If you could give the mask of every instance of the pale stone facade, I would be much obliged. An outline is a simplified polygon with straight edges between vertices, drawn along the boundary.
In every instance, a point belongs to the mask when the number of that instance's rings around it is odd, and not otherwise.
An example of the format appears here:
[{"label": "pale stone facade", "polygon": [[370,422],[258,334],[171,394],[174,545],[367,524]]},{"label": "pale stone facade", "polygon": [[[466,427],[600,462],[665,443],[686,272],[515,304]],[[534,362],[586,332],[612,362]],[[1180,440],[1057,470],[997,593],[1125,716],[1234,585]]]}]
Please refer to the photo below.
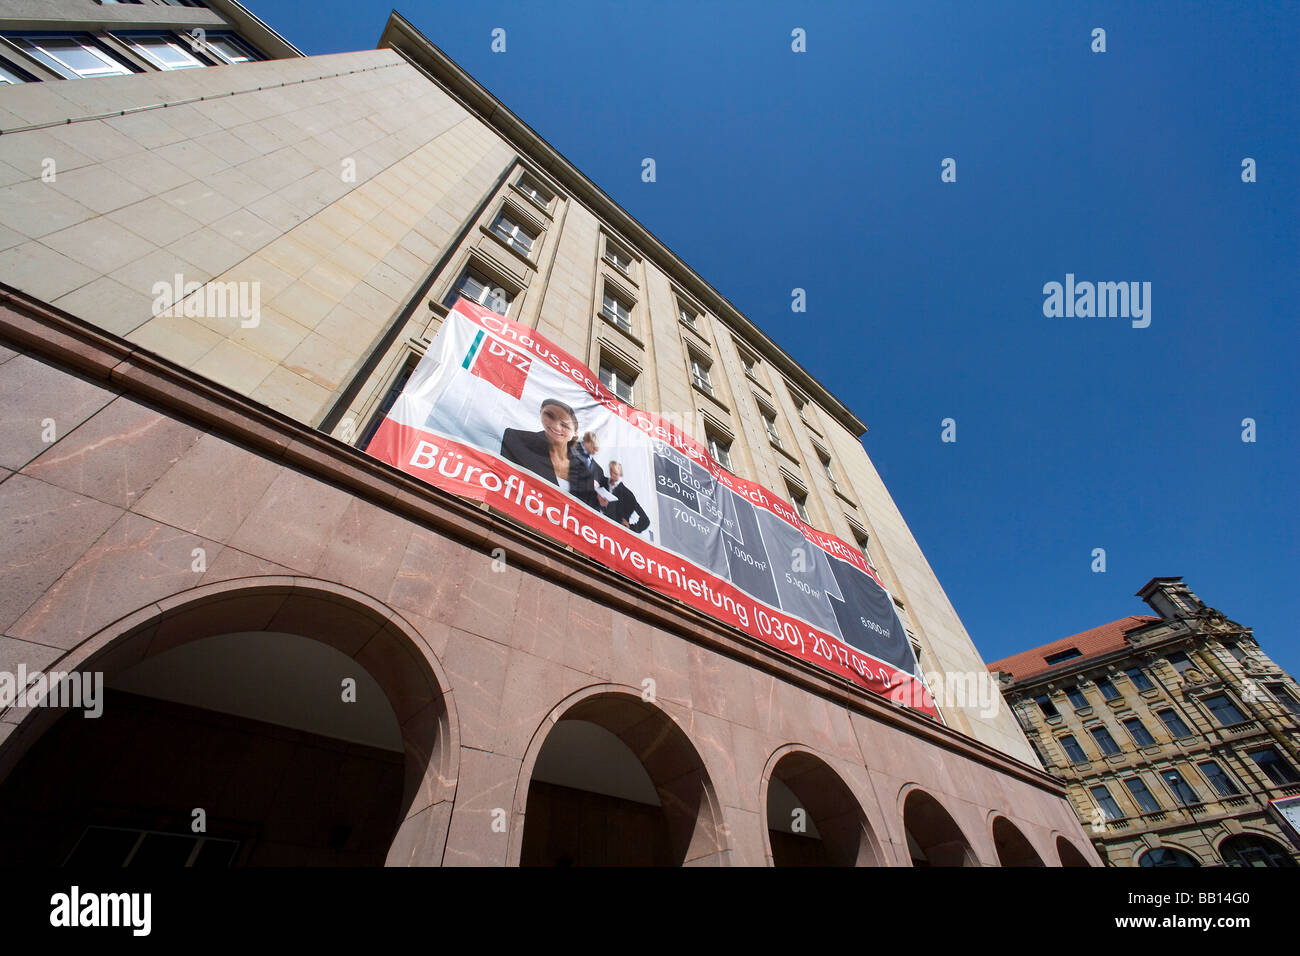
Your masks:
[{"label": "pale stone facade", "polygon": [[[509,312],[597,368],[607,363],[631,377],[634,405],[677,421],[698,439],[728,445],[732,470],[781,494],[805,495],[809,523],[861,543],[901,608],[925,672],[984,673],[984,664],[860,442],[865,426],[724,298],[396,14],[376,50],[305,58],[233,3],[167,20],[179,31],[203,16],[239,26],[273,60],[0,87],[0,282],[83,320],[121,344],[301,425],[357,446],[445,314],[445,299],[469,267],[510,298]],[[1092,858],[1064,801],[1053,795],[1013,715],[939,701],[949,732],[907,714],[899,728],[854,730],[850,712],[821,699],[833,682],[817,676],[816,688],[768,715],[714,713],[749,730],[805,708],[828,755],[890,850],[872,851],[876,862],[906,861],[906,839],[892,821],[921,776],[967,835],[971,859],[993,864],[993,818],[1013,819],[1049,866],[1061,862],[1060,839]],[[309,574],[391,603],[395,585],[346,581],[319,563],[325,543],[357,505],[317,488],[324,515],[308,536],[312,560],[283,560],[254,541],[214,541],[229,577]],[[504,691],[517,647],[505,621],[482,641],[465,638],[471,685]],[[608,609],[592,608],[591,644],[578,671],[614,687],[637,687],[647,664],[609,661]],[[527,759],[521,741],[496,752],[501,732],[489,720],[461,766],[461,787],[488,767]],[[176,278],[201,289],[232,289],[231,309],[214,315],[213,300],[159,314],[158,286]],[[760,816],[758,768],[747,767],[719,813]],[[531,666],[562,669],[545,681],[548,711],[583,684],[560,677],[565,665],[542,654]],[[945,763],[960,735],[998,769],[978,774]],[[61,578],[92,557],[72,549],[47,585],[50,614],[73,586]],[[708,688],[682,686],[680,727],[706,721]],[[752,752],[769,754],[814,731],[799,720],[784,734],[754,742]],[[699,662],[680,644],[682,681],[742,665]],[[502,211],[532,235],[524,251],[492,229]],[[104,514],[132,542],[151,534],[134,518]],[[607,291],[628,307],[626,327],[601,314]],[[12,470],[43,468],[41,447],[3,463]],[[0,7],[0,29],[30,27],[13,3]],[[902,760],[886,783],[868,783],[867,769]],[[111,623],[85,619],[64,639],[85,638]],[[57,360],[37,352],[7,362],[11,370]],[[530,587],[513,571],[503,609]],[[238,312],[239,294],[256,295],[256,318]],[[760,844],[750,843],[736,861],[761,862]],[[160,410],[165,418],[197,406],[189,399]],[[132,595],[148,604],[184,589],[162,591]],[[934,838],[933,859],[962,841]],[[708,365],[707,382],[693,380],[691,361]],[[465,860],[505,863],[508,856],[474,853]],[[731,846],[710,837],[701,859]],[[1014,760],[1035,784],[1012,783]],[[748,699],[753,677],[729,677]],[[733,728],[703,736],[718,743],[739,732]],[[496,602],[485,594],[467,606],[481,610]],[[27,486],[15,475],[4,487],[15,494]],[[129,487],[118,508],[147,491]],[[289,507],[284,492],[265,507]]]}]

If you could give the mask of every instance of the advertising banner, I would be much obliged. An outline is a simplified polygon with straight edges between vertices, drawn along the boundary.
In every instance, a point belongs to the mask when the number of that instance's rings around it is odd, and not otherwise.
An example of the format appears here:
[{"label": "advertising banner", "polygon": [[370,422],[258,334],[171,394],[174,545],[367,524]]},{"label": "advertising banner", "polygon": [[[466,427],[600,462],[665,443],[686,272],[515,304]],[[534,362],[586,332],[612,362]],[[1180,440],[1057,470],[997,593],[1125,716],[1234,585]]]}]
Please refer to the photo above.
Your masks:
[{"label": "advertising banner", "polygon": [[735,476],[715,462],[700,443],[665,420],[622,403],[584,364],[529,328],[462,298],[450,311],[436,337],[369,444],[368,453],[441,489],[484,502],[629,578],[741,630],[764,643],[938,718],[891,598],[859,550],[802,522],[791,505],[763,487]]}]

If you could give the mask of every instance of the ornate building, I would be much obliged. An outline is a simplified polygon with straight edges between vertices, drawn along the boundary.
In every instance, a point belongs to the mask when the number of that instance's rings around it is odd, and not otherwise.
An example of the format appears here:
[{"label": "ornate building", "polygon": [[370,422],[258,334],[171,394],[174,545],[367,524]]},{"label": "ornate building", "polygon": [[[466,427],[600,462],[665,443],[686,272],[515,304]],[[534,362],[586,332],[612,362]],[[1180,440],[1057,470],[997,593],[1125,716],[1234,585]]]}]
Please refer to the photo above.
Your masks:
[{"label": "ornate building", "polygon": [[1250,630],[1204,604],[1178,577],[1153,579],[1137,593],[1159,616],[1131,616],[989,664],[1000,677],[1004,693],[1045,767],[1069,785],[1071,801],[1103,859],[1111,866],[1295,866],[1300,857],[1288,827],[1269,807],[1270,801],[1300,794],[1300,688],[1259,647]]},{"label": "ornate building", "polygon": [[0,678],[22,691],[38,672],[83,674],[100,715],[86,720],[62,697],[56,706],[0,707],[0,830],[9,852],[40,862],[216,864],[829,863],[889,865],[1098,865],[1059,782],[1041,770],[1011,714],[941,697],[937,721],[633,581],[506,516],[407,476],[363,451],[459,296],[557,342],[630,406],[670,419],[735,475],[774,490],[803,521],[856,546],[883,583],[925,672],[987,677],[985,665],[863,448],[864,424],[736,307],[395,12],[376,50],[308,57],[238,4],[0,0],[0,513]]}]

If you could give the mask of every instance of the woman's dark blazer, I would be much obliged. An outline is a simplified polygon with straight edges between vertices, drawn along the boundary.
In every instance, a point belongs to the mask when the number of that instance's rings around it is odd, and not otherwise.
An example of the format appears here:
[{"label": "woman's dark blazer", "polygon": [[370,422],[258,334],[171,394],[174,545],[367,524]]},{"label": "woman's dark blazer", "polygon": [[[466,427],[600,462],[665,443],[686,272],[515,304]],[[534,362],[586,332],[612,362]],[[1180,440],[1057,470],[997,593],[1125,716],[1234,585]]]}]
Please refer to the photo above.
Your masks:
[{"label": "woman's dark blazer", "polygon": [[[500,457],[532,472],[549,482],[558,486],[558,482],[550,459],[548,439],[544,431],[529,432],[521,429],[507,429],[503,432]],[[570,494],[595,510],[599,510],[599,500],[594,489],[594,482],[604,473],[594,462],[591,468],[570,448],[569,453],[569,476]]]}]

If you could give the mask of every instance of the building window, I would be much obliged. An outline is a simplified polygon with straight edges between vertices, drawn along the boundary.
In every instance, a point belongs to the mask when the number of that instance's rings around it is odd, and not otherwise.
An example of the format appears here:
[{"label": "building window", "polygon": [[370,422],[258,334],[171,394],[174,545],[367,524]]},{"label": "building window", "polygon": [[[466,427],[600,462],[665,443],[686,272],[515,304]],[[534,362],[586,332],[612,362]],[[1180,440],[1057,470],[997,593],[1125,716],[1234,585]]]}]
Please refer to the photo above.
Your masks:
[{"label": "building window", "polygon": [[760,401],[759,406],[759,411],[764,423],[765,430],[771,442],[779,447],[782,445],[780,434],[778,430],[775,411],[766,408]]},{"label": "building window", "polygon": [[1076,710],[1086,708],[1089,704],[1082,690],[1075,684],[1067,688],[1065,692],[1072,705]]},{"label": "building window", "polygon": [[1167,770],[1160,773],[1179,803],[1185,806],[1190,806],[1201,802],[1192,787],[1186,782],[1177,770]]},{"label": "building window", "polygon": [[1219,694],[1203,698],[1202,702],[1213,715],[1221,726],[1230,727],[1245,722],[1247,719],[1227,695]]},{"label": "building window", "polygon": [[1049,667],[1068,660],[1082,656],[1082,652],[1075,648],[1070,649],[1049,655],[1044,658],[1045,662]]},{"label": "building window", "polygon": [[1240,663],[1244,663],[1247,655],[1244,648],[1238,642],[1224,642],[1222,646],[1232,657]]},{"label": "building window", "polygon": [[65,36],[27,37],[9,37],[12,41],[44,65],[65,78],[89,78],[118,75],[130,75],[134,70],[103,49],[89,36]]},{"label": "building window", "polygon": [[1108,677],[1102,676],[1095,679],[1095,683],[1103,696],[1107,700],[1113,700],[1119,698],[1121,695]]},{"label": "building window", "polygon": [[1193,663],[1187,654],[1183,652],[1175,652],[1168,655],[1167,659],[1170,663],[1180,675],[1184,674],[1187,670],[1193,667]]},{"label": "building window", "polygon": [[631,273],[632,260],[630,254],[608,239],[606,241],[605,260],[612,265],[620,272],[630,277]]},{"label": "building window", "polygon": [[1213,760],[1200,762],[1198,766],[1217,793],[1223,797],[1239,796],[1241,792],[1230,776]]},{"label": "building window", "polygon": [[27,76],[4,62],[0,60],[0,85],[19,84],[19,83],[28,82]]},{"label": "building window", "polygon": [[757,360],[752,354],[742,349],[740,352],[740,356],[744,370],[746,375],[752,378],[756,377]]},{"label": "building window", "polygon": [[1154,686],[1141,667],[1132,667],[1125,670],[1125,672],[1133,683],[1136,690],[1143,691],[1153,689]]},{"label": "building window", "polygon": [[1104,785],[1099,785],[1090,788],[1090,792],[1098,806],[1103,812],[1106,820],[1117,820],[1123,817],[1119,807]]},{"label": "building window", "polygon": [[516,183],[517,188],[540,206],[548,207],[553,197],[551,193],[542,187],[529,175],[523,174]]},{"label": "building window", "polygon": [[608,363],[602,361],[598,373],[601,383],[623,401],[629,405],[633,403],[633,389],[635,377],[627,372]]},{"label": "building window", "polygon": [[805,493],[795,487],[787,481],[787,488],[790,498],[795,510],[801,519],[806,523],[810,521],[807,509],[806,501],[807,497]]},{"label": "building window", "polygon": [[1173,709],[1165,709],[1156,712],[1158,716],[1172,737],[1176,739],[1190,736],[1191,732],[1178,714]]},{"label": "building window", "polygon": [[626,332],[632,332],[632,326],[630,316],[631,306],[606,287],[604,293],[601,314],[605,318]]},{"label": "building window", "polygon": [[710,378],[711,365],[708,361],[693,351],[690,351],[690,369],[693,381],[696,386],[707,394],[713,395],[713,390]]},{"label": "building window", "polygon": [[711,433],[706,433],[709,454],[717,463],[730,471],[732,467],[730,457],[731,443]]},{"label": "building window", "polygon": [[1059,738],[1059,742],[1071,763],[1082,763],[1087,761],[1086,755],[1074,736],[1068,734]]},{"label": "building window", "polygon": [[1288,710],[1295,717],[1300,718],[1300,702],[1295,695],[1286,685],[1278,683],[1271,683],[1265,685],[1271,696],[1282,706]]},{"label": "building window", "polygon": [[1300,782],[1300,778],[1292,767],[1282,759],[1275,748],[1270,747],[1251,752],[1249,756],[1275,785],[1285,785]]},{"label": "building window", "polygon": [[162,70],[179,70],[205,67],[207,64],[195,57],[171,35],[157,35],[153,36],[127,36],[123,37],[142,57]]},{"label": "building window", "polygon": [[94,868],[219,868],[230,867],[238,855],[240,841],[191,834],[93,825],[85,830],[65,862],[67,866]]},{"label": "building window", "polygon": [[463,297],[502,315],[507,315],[513,296],[498,285],[493,285],[489,279],[476,269],[468,267],[450,291],[444,303],[450,308],[458,298]]},{"label": "building window", "polygon": [[1161,806],[1145,785],[1144,781],[1139,777],[1131,777],[1123,781],[1133,798],[1137,806],[1145,813],[1153,813],[1161,810]]},{"label": "building window", "polygon": [[870,567],[874,568],[874,564],[870,556],[869,549],[869,534],[866,532],[851,525],[852,534],[859,549]]},{"label": "building window", "polygon": [[1130,734],[1136,744],[1140,747],[1150,746],[1155,744],[1155,740],[1138,717],[1130,717],[1123,720],[1124,725]]},{"label": "building window", "polygon": [[1118,754],[1121,752],[1119,747],[1110,733],[1107,728],[1099,726],[1088,729],[1103,756],[1108,756]]},{"label": "building window", "polygon": [[1220,844],[1219,851],[1226,865],[1233,867],[1295,868],[1296,864],[1289,853],[1280,844],[1260,836],[1242,833],[1227,838]]},{"label": "building window", "polygon": [[504,209],[497,217],[492,226],[492,232],[502,239],[520,254],[527,256],[531,251],[537,235],[517,222]]},{"label": "building window", "polygon": [[803,396],[791,391],[791,397],[796,407],[797,413],[801,421],[806,425],[813,427],[808,417],[807,411],[809,403]]},{"label": "building window", "polygon": [[1059,716],[1059,712],[1046,693],[1038,695],[1034,699],[1044,716],[1051,718]]},{"label": "building window", "polygon": [[1161,868],[1176,867],[1196,867],[1200,864],[1189,854],[1176,848],[1158,847],[1146,851],[1139,860],[1140,867],[1147,868],[1157,867]]},{"label": "building window", "polygon": [[228,64],[233,64],[266,59],[261,54],[241,39],[229,34],[223,34],[208,37],[205,42],[204,51],[209,52]]},{"label": "building window", "polygon": [[691,308],[679,300],[678,303],[680,321],[695,331],[699,332],[698,323],[699,315]]}]

